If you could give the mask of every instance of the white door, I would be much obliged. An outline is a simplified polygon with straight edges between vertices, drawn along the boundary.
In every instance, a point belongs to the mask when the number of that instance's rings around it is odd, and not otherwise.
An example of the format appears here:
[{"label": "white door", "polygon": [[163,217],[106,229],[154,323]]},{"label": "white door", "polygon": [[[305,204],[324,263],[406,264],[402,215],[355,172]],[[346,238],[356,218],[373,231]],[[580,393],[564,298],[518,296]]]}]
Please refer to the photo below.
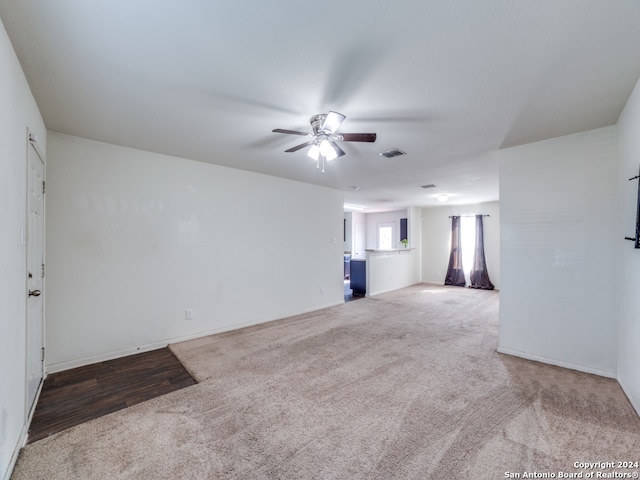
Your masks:
[{"label": "white door", "polygon": [[44,209],[44,163],[38,152],[29,141],[28,155],[27,244],[27,319],[26,333],[27,391],[28,412],[32,409],[44,372],[43,364],[44,330]]},{"label": "white door", "polygon": [[377,234],[377,244],[379,249],[383,249],[387,250],[395,247],[394,241],[395,235],[395,223],[379,223],[377,226],[378,231]]},{"label": "white door", "polygon": [[366,225],[362,223],[356,223],[354,244],[355,246],[355,253],[354,258],[363,259],[366,257],[365,251],[366,239]]}]

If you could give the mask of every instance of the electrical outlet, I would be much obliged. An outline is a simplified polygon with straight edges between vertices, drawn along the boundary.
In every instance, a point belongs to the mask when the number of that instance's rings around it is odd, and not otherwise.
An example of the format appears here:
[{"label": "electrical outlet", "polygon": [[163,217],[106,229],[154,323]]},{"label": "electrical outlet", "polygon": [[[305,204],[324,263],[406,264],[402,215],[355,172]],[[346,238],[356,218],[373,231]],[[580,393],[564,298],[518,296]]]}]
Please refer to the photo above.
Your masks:
[{"label": "electrical outlet", "polygon": [[186,310],[186,319],[188,320],[192,320],[193,318],[193,309],[189,308],[187,309]]}]

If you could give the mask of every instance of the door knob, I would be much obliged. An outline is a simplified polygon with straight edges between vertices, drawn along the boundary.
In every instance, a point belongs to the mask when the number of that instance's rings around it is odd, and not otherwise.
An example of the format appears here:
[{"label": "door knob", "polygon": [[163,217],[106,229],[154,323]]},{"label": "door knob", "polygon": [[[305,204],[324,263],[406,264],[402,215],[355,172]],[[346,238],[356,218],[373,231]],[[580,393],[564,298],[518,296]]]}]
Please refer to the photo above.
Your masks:
[{"label": "door knob", "polygon": [[39,290],[29,290],[29,296],[36,296],[36,297],[41,295],[41,291]]}]

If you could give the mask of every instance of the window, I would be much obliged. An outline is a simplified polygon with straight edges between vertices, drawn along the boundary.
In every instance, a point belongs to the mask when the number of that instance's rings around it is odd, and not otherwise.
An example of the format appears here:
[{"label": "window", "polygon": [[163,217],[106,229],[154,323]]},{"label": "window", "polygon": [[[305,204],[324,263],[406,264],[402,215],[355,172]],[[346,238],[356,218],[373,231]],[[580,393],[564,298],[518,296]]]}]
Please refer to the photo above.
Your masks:
[{"label": "window", "polygon": [[467,279],[473,266],[474,254],[476,246],[476,223],[475,216],[468,215],[468,216],[461,216],[461,242],[462,264]]}]

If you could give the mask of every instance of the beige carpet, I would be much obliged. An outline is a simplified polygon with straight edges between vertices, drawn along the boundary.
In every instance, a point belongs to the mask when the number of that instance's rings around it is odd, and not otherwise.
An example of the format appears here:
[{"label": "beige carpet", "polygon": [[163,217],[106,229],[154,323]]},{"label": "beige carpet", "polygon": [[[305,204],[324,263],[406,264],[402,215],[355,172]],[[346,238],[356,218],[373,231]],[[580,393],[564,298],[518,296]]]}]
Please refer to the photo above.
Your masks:
[{"label": "beige carpet", "polygon": [[[500,479],[508,472],[588,472],[574,466],[574,462],[640,460],[640,421],[616,381],[497,354],[498,292],[421,285],[277,322],[173,345],[172,350],[200,383],[65,431],[25,447],[14,472],[14,479],[388,479]],[[600,469],[606,473],[640,470]]]}]

